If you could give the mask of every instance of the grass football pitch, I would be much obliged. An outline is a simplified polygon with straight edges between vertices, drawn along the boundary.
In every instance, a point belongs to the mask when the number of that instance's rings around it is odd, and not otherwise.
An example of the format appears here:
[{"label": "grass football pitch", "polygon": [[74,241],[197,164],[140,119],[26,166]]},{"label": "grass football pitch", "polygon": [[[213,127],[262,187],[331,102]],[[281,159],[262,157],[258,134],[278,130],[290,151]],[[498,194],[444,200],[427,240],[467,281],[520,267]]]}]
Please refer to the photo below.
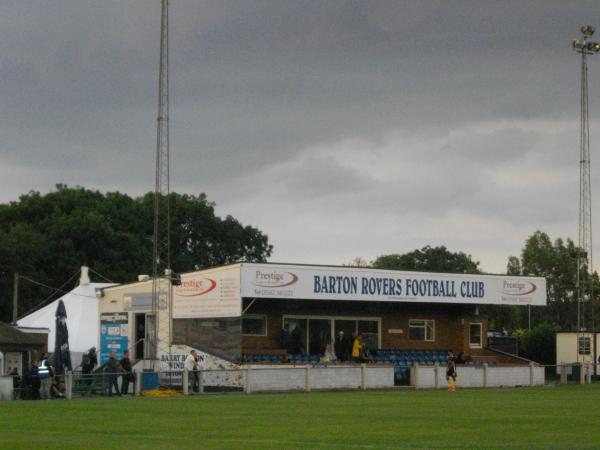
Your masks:
[{"label": "grass football pitch", "polygon": [[457,390],[454,394],[443,390],[413,390],[322,392],[283,394],[237,394],[166,398],[104,398],[46,401],[24,401],[0,402],[0,447],[24,449],[53,448],[170,448],[285,449],[292,448],[313,449],[463,448],[600,448],[600,383],[584,386],[574,385],[554,387]]}]

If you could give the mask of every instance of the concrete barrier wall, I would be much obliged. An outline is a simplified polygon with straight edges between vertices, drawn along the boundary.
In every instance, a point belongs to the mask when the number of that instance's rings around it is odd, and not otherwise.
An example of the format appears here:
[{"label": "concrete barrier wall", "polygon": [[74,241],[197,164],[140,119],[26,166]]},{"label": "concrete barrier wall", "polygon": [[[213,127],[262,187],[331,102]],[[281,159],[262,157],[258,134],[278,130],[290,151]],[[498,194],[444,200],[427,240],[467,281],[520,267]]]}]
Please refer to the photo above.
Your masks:
[{"label": "concrete barrier wall", "polygon": [[394,368],[389,366],[337,366],[319,367],[303,366],[304,367],[259,368],[253,368],[249,370],[249,388],[251,392],[260,391],[281,391],[304,390],[337,389],[355,389],[364,387],[365,389],[384,388],[392,388],[394,384]]},{"label": "concrete barrier wall", "polygon": [[[457,387],[508,387],[538,385],[543,385],[545,381],[544,367],[538,366],[457,366]],[[419,388],[447,388],[447,383],[445,377],[445,366],[415,366],[411,368],[411,386]]]},{"label": "concrete barrier wall", "polygon": [[13,380],[12,376],[0,376],[0,400],[13,400]]}]

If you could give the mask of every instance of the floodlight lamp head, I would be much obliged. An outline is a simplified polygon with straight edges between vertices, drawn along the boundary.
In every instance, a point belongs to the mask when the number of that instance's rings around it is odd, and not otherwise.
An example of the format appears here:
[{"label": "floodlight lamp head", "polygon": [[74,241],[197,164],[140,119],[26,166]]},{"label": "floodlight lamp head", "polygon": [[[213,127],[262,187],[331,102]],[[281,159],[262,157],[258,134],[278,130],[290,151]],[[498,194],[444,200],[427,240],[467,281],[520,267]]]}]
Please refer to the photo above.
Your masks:
[{"label": "floodlight lamp head", "polygon": [[579,41],[579,39],[575,38],[572,41],[572,47],[577,50],[582,48],[583,46],[582,42]]},{"label": "floodlight lamp head", "polygon": [[596,42],[591,42],[587,43],[587,49],[588,51],[598,53],[600,50],[600,43]]},{"label": "floodlight lamp head", "polygon": [[590,36],[594,34],[595,30],[595,28],[589,25],[582,25],[580,29],[583,35],[588,36]]}]

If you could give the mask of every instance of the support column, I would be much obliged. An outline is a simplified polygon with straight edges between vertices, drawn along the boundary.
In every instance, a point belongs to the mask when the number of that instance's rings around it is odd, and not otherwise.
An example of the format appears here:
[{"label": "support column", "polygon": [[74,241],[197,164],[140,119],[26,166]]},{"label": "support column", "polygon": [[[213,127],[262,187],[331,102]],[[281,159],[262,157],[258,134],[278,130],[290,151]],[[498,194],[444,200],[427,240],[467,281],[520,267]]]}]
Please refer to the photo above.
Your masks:
[{"label": "support column", "polygon": [[419,367],[418,363],[416,363],[411,367],[410,374],[410,378],[411,378],[410,382],[412,387],[418,388],[418,377]]},{"label": "support column", "polygon": [[189,395],[189,372],[186,368],[182,372],[182,391],[185,396]]},{"label": "support column", "polygon": [[488,364],[489,363],[485,362],[483,364],[483,387],[486,388],[488,387]]},{"label": "support column", "polygon": [[361,364],[361,389],[364,390],[366,389],[366,366],[363,362],[363,364]]},{"label": "support column", "polygon": [[244,375],[245,381],[245,392],[246,394],[250,394],[251,393],[250,378],[250,367],[246,367],[248,368],[244,369],[245,377]]},{"label": "support column", "polygon": [[65,374],[65,398],[69,400],[73,399],[72,398],[73,380],[73,376],[71,371],[66,371]]},{"label": "support column", "polygon": [[135,395],[139,396],[141,394],[142,386],[142,372],[143,371],[140,370],[136,371],[136,378],[135,382],[134,391]]},{"label": "support column", "polygon": [[530,362],[529,367],[529,382],[530,386],[534,386],[534,363],[532,362]]}]

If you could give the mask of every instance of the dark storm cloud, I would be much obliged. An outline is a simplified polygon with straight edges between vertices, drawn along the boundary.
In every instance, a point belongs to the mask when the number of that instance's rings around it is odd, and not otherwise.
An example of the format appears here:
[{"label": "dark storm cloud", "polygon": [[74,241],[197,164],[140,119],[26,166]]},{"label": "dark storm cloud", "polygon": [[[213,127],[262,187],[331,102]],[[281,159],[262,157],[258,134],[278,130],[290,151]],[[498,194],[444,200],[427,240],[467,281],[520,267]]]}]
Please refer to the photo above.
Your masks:
[{"label": "dark storm cloud", "polygon": [[[584,19],[600,26],[592,1],[475,2],[471,1],[214,1],[172,0],[170,12],[171,149],[173,189],[193,193],[206,192],[222,211],[265,229],[283,259],[300,258],[307,245],[296,237],[303,232],[309,242],[336,229],[328,239],[332,248],[307,255],[331,263],[346,262],[359,254],[368,258],[387,251],[406,251],[435,241],[453,247],[452,242],[481,252],[495,268],[537,228],[563,234],[574,228],[578,169],[579,71],[577,55],[568,46]],[[2,201],[10,200],[31,189],[47,190],[58,182],[138,194],[153,188],[160,9],[159,0],[100,1],[68,1],[4,2],[0,7],[0,110]],[[597,92],[600,87],[594,60],[590,65],[590,92]],[[285,223],[281,218],[298,213],[288,205],[303,209],[297,224]],[[589,100],[593,118],[598,102],[595,93]],[[365,228],[376,226],[375,236],[365,237]],[[599,129],[592,126],[592,146]],[[398,247],[388,248],[391,236]]]}]

